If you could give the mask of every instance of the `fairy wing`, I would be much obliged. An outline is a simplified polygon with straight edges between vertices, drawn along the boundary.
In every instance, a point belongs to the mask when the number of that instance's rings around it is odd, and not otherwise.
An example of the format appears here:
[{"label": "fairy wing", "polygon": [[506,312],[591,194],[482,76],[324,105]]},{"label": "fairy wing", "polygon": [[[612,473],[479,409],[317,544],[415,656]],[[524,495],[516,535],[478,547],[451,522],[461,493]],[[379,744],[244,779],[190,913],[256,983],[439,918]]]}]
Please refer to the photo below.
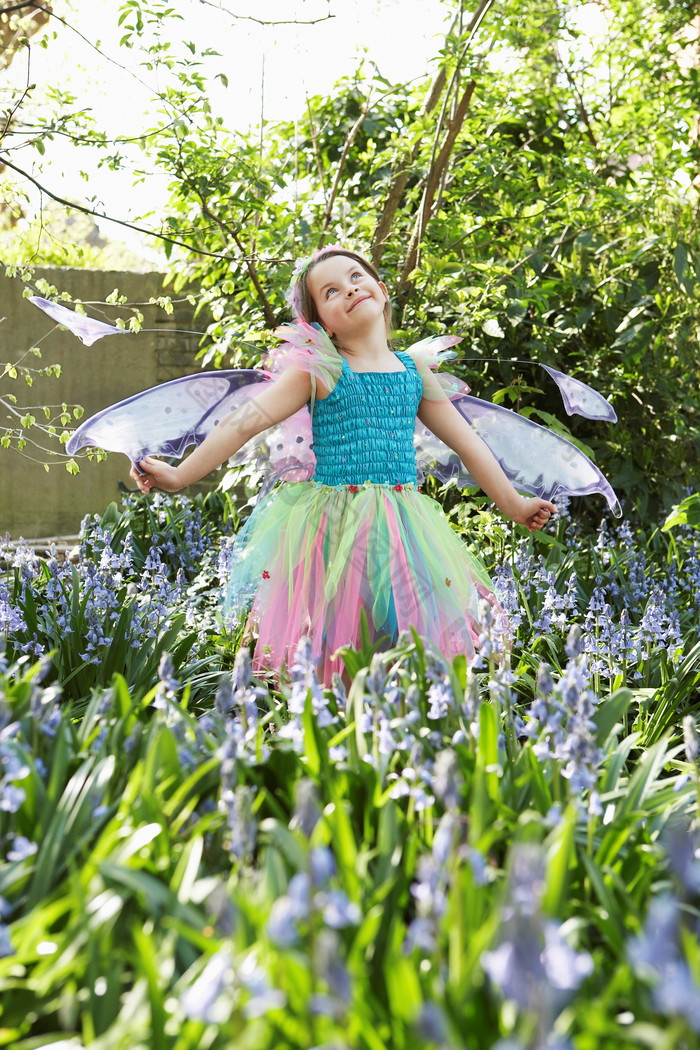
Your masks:
[{"label": "fairy wing", "polygon": [[540,363],[540,367],[546,371],[558,386],[566,411],[568,415],[577,414],[589,419],[606,421],[613,423],[617,422],[617,416],[613,407],[601,394],[589,385],[550,366]]},{"label": "fairy wing", "polygon": [[259,371],[250,369],[207,372],[179,378],[132,396],[93,415],[76,429],[67,443],[66,449],[70,455],[89,445],[126,454],[134,463],[149,453],[179,459],[189,445],[198,445],[224,416],[244,402],[248,402],[271,380]]},{"label": "fairy wing", "polygon": [[66,307],[39,296],[31,296],[28,301],[36,306],[55,321],[72,332],[87,346],[108,335],[121,335],[132,334],[125,330],[78,313]]},{"label": "fairy wing", "polygon": [[[516,489],[543,498],[555,500],[558,495],[579,496],[601,493],[605,498],[612,512],[618,516],[622,514],[616,494],[602,473],[583,452],[565,438],[510,410],[465,394],[460,394],[452,399],[452,403],[477,434],[483,439]],[[459,486],[477,486],[457,455],[418,421],[416,427],[415,442],[418,471],[434,475],[444,482],[454,479]]]},{"label": "fairy wing", "polygon": [[[71,456],[84,447],[92,446],[123,453],[135,464],[147,454],[179,459],[190,445],[198,445],[229,412],[247,406],[248,412],[261,414],[255,396],[274,379],[269,374],[253,369],[237,369],[201,373],[177,379],[149,389],[102,410],[81,424],[70,437],[66,449]],[[312,445],[311,424],[308,409],[304,407],[291,417],[263,431],[245,444],[231,460],[233,466],[251,462],[266,474],[264,487],[265,491],[278,479],[301,480],[311,476],[315,467]]]},{"label": "fairy wing", "polygon": [[229,466],[239,466],[249,463],[264,475],[259,496],[264,496],[278,480],[293,481],[309,480],[315,472],[316,462],[313,446],[312,424],[308,408],[305,406],[296,413],[254,437],[229,460]]}]

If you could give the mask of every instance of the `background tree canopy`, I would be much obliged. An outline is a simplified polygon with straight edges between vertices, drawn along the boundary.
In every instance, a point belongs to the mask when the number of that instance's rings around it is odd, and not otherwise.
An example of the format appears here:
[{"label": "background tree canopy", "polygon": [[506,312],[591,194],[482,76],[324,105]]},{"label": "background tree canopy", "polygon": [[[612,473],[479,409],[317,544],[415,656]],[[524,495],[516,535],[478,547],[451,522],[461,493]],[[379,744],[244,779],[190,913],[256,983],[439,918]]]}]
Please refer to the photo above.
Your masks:
[{"label": "background tree canopy", "polygon": [[[210,84],[226,76],[215,53],[181,40],[180,4],[129,0],[120,7],[121,48],[141,52],[144,76],[156,74],[160,86],[152,129],[139,140],[143,171],[164,170],[171,179],[167,214],[152,231],[164,246],[175,290],[200,288],[200,301],[214,319],[203,359],[221,364],[251,362],[256,332],[261,352],[274,325],[288,317],[284,296],[292,259],[324,243],[341,243],[369,254],[380,267],[397,306],[397,340],[447,329],[463,333],[461,372],[478,394],[518,405],[525,383],[540,385],[539,370],[515,369],[510,360],[541,361],[582,377],[611,397],[621,421],[606,431],[583,421],[571,423],[574,438],[586,444],[620,493],[636,500],[642,514],[671,502],[696,477],[698,453],[698,287],[700,255],[697,245],[698,175],[699,21],[689,0],[604,0],[594,5],[485,0],[478,4],[444,2],[453,19],[429,78],[410,84],[390,84],[367,60],[328,97],[311,98],[296,119],[243,133],[230,129],[212,107]],[[64,97],[59,90],[40,106],[28,90],[7,101],[0,159],[19,179],[28,174],[27,149],[50,152],[55,136],[68,134],[96,149],[102,165],[124,166],[128,142],[92,125],[79,101]],[[527,402],[549,423],[555,401],[530,389]],[[17,34],[5,48],[29,48]],[[586,28],[594,9],[596,33]]]}]

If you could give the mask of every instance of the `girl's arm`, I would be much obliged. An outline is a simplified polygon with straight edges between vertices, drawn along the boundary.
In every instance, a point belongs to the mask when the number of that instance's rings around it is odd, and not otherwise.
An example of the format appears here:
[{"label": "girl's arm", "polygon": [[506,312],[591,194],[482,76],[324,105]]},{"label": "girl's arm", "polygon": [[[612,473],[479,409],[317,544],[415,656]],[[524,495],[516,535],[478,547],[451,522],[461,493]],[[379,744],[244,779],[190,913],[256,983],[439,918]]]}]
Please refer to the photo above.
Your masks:
[{"label": "girl's arm", "polygon": [[232,456],[252,437],[292,415],[308,402],[311,394],[311,379],[309,373],[290,367],[281,376],[255,397],[221,419],[215,428],[195,450],[176,467],[152,457],[146,457],[138,464],[145,474],[140,474],[133,466],[129,474],[142,492],[147,493],[155,487],[168,492],[174,492],[199,480]]},{"label": "girl's arm", "polygon": [[424,396],[419,406],[418,417],[436,436],[456,452],[474,479],[505,516],[533,531],[542,527],[557,510],[550,501],[535,497],[522,497],[516,490],[487,446],[472,429],[445,395],[434,376],[423,377],[425,385],[430,384],[430,393],[434,395],[434,399]]}]

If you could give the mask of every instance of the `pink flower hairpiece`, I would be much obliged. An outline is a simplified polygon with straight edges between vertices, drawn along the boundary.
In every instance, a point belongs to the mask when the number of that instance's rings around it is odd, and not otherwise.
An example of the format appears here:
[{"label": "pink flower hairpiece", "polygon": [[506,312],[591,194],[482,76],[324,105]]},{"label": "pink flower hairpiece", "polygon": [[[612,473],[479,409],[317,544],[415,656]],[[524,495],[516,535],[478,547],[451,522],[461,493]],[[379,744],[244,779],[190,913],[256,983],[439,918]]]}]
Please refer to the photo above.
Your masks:
[{"label": "pink flower hairpiece", "polygon": [[309,257],[297,259],[286,295],[286,299],[294,314],[295,319],[302,318],[301,310],[300,281],[302,276],[313,262],[322,255],[329,252],[344,252],[350,250],[340,245],[328,245],[315,250]]}]

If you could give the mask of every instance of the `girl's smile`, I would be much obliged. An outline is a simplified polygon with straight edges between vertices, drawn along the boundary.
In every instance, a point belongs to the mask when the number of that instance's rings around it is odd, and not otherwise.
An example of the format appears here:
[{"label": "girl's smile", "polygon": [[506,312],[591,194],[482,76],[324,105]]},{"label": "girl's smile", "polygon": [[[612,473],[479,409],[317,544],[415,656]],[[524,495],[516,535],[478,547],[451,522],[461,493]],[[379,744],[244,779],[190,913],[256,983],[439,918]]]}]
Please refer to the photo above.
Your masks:
[{"label": "girl's smile", "polygon": [[309,276],[309,287],[321,322],[329,334],[341,342],[346,338],[354,336],[380,322],[384,333],[384,309],[387,298],[386,285],[378,281],[355,261],[345,256],[337,255],[324,260],[317,265]]}]

